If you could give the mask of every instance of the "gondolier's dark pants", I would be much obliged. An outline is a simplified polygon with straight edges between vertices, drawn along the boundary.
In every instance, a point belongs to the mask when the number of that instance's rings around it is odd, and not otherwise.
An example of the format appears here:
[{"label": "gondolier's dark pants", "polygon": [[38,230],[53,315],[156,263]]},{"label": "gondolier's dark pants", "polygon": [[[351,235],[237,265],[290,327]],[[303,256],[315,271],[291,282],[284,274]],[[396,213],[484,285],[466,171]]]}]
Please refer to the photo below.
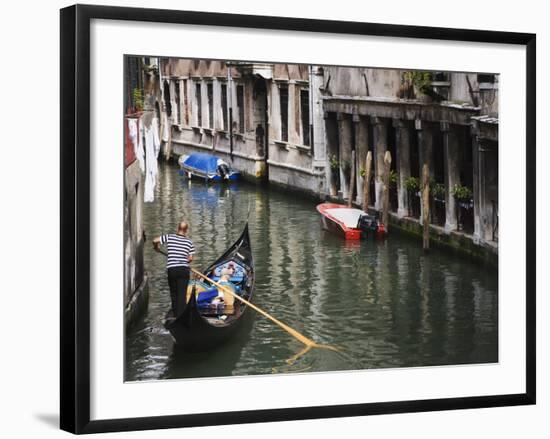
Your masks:
[{"label": "gondolier's dark pants", "polygon": [[186,294],[190,276],[190,271],[188,267],[174,267],[168,268],[167,273],[170,290],[171,301],[173,314],[176,317],[180,315],[185,311],[186,305]]}]

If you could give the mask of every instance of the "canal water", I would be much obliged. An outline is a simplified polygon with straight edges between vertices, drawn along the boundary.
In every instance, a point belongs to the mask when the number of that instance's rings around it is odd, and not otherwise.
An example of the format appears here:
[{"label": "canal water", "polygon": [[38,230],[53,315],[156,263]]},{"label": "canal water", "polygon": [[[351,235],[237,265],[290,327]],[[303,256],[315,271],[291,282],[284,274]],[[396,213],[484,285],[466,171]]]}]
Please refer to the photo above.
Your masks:
[{"label": "canal water", "polygon": [[[126,381],[178,378],[346,370],[498,362],[498,270],[488,268],[457,255],[434,249],[426,256],[419,241],[393,231],[385,241],[368,240],[352,244],[322,229],[314,201],[287,193],[240,183],[229,186],[214,186],[188,180],[180,176],[176,165],[161,163],[154,202],[144,206],[144,225],[147,236],[145,264],[150,279],[148,312],[126,333]],[[256,270],[256,286],[253,303],[317,342],[340,347],[340,352],[314,349],[291,364],[285,362],[304,347],[286,332],[252,310],[247,312],[242,330],[225,345],[205,353],[184,353],[175,347],[169,333],[163,328],[163,318],[170,305],[164,257],[153,251],[151,243],[154,236],[174,231],[177,223],[184,218],[190,225],[190,235],[197,249],[194,267],[205,267],[222,253],[240,234],[248,216]]]}]

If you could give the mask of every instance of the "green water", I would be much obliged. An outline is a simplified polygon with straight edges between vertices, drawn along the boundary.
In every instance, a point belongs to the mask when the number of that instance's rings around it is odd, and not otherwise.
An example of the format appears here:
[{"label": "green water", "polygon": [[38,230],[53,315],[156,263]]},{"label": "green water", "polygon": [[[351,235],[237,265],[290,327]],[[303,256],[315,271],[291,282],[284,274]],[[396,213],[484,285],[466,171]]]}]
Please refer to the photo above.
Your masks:
[{"label": "green water", "polygon": [[[315,202],[295,195],[240,183],[229,187],[211,186],[183,179],[174,165],[161,164],[154,203],[146,204],[144,210],[144,224],[148,239],[145,255],[145,265],[150,278],[150,297],[148,311],[126,335],[126,381],[175,378],[282,373],[498,362],[498,280],[497,271],[472,262],[466,258],[435,249],[425,256],[418,241],[394,232],[384,241],[367,240],[354,245],[322,229]],[[169,293],[163,257],[153,251],[150,243],[157,234],[174,231],[177,221],[184,219],[190,223],[190,235],[197,249],[194,267],[203,267],[220,255],[240,234],[249,212],[251,237],[256,267],[256,287],[253,301],[260,307],[317,342],[338,346],[340,352],[313,349],[290,366],[284,361],[299,352],[303,346],[288,334],[263,317],[250,310],[241,331],[228,343],[213,351],[197,354],[184,353],[175,347],[169,334],[162,326],[163,317],[170,304]]]}]

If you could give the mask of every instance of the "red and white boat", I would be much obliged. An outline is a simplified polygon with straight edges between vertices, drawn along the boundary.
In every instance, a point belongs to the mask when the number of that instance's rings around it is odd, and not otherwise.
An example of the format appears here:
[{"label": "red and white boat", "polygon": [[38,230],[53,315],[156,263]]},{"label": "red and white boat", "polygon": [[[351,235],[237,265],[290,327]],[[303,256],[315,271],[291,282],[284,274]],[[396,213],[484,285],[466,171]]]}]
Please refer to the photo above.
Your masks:
[{"label": "red and white boat", "polygon": [[370,215],[359,209],[349,207],[345,205],[330,203],[322,203],[317,206],[317,209],[321,215],[323,227],[328,230],[335,232],[341,235],[347,240],[358,240],[369,235],[380,236],[385,235],[385,228],[383,224],[378,221],[378,219]]}]

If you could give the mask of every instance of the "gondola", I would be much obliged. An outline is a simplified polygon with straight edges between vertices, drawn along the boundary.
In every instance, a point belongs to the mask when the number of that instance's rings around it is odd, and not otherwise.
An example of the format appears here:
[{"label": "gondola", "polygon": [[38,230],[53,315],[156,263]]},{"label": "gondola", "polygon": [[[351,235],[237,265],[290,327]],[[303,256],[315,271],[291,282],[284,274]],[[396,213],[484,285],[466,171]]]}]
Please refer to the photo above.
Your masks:
[{"label": "gondola", "polygon": [[[247,306],[236,299],[231,309],[210,306],[202,307],[197,300],[201,291],[211,287],[207,281],[201,281],[197,279],[190,282],[187,307],[179,317],[173,318],[171,311],[166,315],[165,326],[170,333],[176,345],[184,350],[193,351],[202,351],[211,349],[227,340],[236,333],[242,324]],[[221,270],[229,264],[232,264],[234,271],[229,281],[236,294],[250,302],[254,289],[254,264],[247,222],[241,235],[233,245],[221,256],[201,272],[214,281],[219,281]]]}]

